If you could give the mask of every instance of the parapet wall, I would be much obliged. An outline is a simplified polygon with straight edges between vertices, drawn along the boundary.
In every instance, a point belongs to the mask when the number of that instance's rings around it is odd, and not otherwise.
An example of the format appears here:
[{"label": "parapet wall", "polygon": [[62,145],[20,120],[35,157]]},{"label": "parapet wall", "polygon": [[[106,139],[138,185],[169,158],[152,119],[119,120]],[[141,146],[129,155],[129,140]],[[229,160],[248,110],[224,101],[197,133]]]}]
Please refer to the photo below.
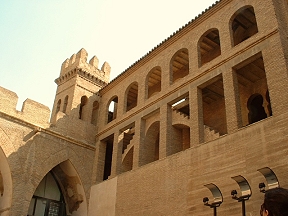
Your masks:
[{"label": "parapet wall", "polygon": [[38,126],[47,127],[49,126],[50,110],[48,107],[42,104],[37,102],[30,99],[26,99],[23,104],[22,107],[21,111],[17,111],[16,108],[18,100],[18,97],[16,93],[4,88],[0,86],[0,114],[1,112],[14,117]]},{"label": "parapet wall", "polygon": [[88,54],[86,50],[82,48],[77,54],[73,54],[71,57],[66,59],[62,64],[60,75],[60,77],[64,75],[68,72],[76,68],[80,68],[83,69],[88,72],[92,75],[107,83],[109,82],[111,69],[111,68],[109,64],[110,63],[104,62],[100,70],[98,67],[99,61],[97,57],[93,56],[90,60],[88,64],[87,61]]}]

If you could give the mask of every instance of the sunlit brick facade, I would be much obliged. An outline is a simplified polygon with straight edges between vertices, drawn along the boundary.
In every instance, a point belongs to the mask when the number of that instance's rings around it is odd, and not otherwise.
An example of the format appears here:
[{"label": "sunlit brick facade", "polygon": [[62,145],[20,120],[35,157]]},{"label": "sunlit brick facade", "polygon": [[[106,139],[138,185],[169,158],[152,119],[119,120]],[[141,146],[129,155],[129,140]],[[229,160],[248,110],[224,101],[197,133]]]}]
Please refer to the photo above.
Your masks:
[{"label": "sunlit brick facade", "polygon": [[[95,55],[88,63],[86,50],[82,49],[63,62],[60,75],[56,80],[57,89],[52,112],[45,106],[28,99],[23,104],[22,111],[16,111],[17,94],[0,87],[0,215],[36,215],[71,215],[75,216],[114,215],[120,216],[149,215],[213,215],[213,206],[217,206],[217,215],[242,215],[241,198],[245,199],[246,215],[258,215],[263,195],[259,190],[258,183],[264,183],[267,189],[278,186],[287,187],[288,153],[288,75],[287,71],[288,47],[288,2],[283,0],[221,0],[166,39],[109,83],[111,66],[106,62],[100,68]],[[236,190],[238,201],[231,197],[231,190]],[[204,196],[209,199],[208,203],[203,203]]]}]

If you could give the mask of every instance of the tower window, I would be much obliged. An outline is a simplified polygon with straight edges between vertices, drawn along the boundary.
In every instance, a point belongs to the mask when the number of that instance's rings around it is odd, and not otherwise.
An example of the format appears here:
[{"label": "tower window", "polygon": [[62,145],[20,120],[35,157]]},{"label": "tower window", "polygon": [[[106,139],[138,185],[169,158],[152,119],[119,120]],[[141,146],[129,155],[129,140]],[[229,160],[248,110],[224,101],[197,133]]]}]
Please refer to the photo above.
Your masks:
[{"label": "tower window", "polygon": [[81,99],[80,107],[79,112],[79,119],[83,119],[82,120],[84,119],[84,114],[85,114],[84,110],[84,106],[86,105],[88,100],[87,96],[82,96]]},{"label": "tower window", "polygon": [[57,103],[56,112],[57,114],[60,110],[61,104],[61,99],[59,99]]}]

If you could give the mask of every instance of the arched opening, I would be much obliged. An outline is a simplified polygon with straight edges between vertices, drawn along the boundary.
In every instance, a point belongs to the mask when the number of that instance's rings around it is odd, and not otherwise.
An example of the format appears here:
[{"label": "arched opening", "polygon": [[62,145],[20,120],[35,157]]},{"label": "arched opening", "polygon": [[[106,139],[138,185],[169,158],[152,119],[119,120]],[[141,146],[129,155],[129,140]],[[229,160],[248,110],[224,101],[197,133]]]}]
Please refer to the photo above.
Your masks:
[{"label": "arched opening", "polygon": [[138,92],[138,84],[139,83],[135,82],[133,83],[128,87],[126,95],[126,111],[128,111],[137,106]]},{"label": "arched opening", "polygon": [[91,119],[91,124],[96,125],[97,123],[97,119],[99,106],[99,102],[98,101],[94,101],[93,104],[92,114]]},{"label": "arched opening", "polygon": [[211,29],[209,30],[203,34],[199,40],[198,45],[199,49],[198,54],[199,52],[199,67],[221,55],[220,40],[219,33],[218,29]]},{"label": "arched opening", "polygon": [[[2,150],[1,146],[0,149],[0,215],[1,213],[4,215],[9,215],[9,211],[11,206],[12,198],[12,182],[11,171],[6,156]],[[2,136],[3,134],[0,133]]]},{"label": "arched opening", "polygon": [[159,144],[160,126],[160,122],[158,121],[156,121],[149,127],[146,133],[144,142],[140,147],[140,157],[139,164],[141,166],[150,163],[159,159]]},{"label": "arched opening", "polygon": [[263,99],[262,95],[258,94],[253,94],[248,100],[247,105],[248,111],[249,109],[248,118],[249,124],[251,124],[261,120],[267,118],[267,115],[263,106]]},{"label": "arched opening", "polygon": [[29,206],[28,215],[29,216],[37,215],[38,216],[66,216],[66,206],[63,195],[57,182],[57,181],[52,172],[49,172],[42,180],[36,189],[33,196]]},{"label": "arched opening", "polygon": [[161,69],[158,65],[158,67],[154,67],[148,74],[146,84],[147,93],[147,97],[145,98],[149,98],[158,92],[162,91],[161,90]]},{"label": "arched opening", "polygon": [[56,112],[57,114],[60,110],[61,104],[61,99],[59,99],[57,103]]},{"label": "arched opening", "polygon": [[240,9],[232,16],[231,27],[233,39],[232,44],[232,46],[235,46],[243,41],[244,41],[252,36],[258,32],[258,30],[254,9],[252,6],[247,6]]},{"label": "arched opening", "polygon": [[84,106],[87,104],[88,100],[87,96],[82,96],[81,99],[81,101],[79,109],[79,119],[80,119],[84,120],[85,118],[85,113],[86,115],[85,111]]},{"label": "arched opening", "polygon": [[175,53],[171,60],[170,65],[170,74],[172,83],[176,81],[176,80],[184,77],[188,75],[189,73],[189,62],[188,49],[184,48]]},{"label": "arched opening", "polygon": [[116,119],[117,115],[118,98],[117,96],[114,96],[108,104],[107,109],[107,123],[111,122],[112,120]]},{"label": "arched opening", "polygon": [[270,101],[269,92],[266,75],[264,61],[261,53],[258,53],[233,67],[237,80],[237,92],[238,98],[236,101],[241,110],[241,118],[242,126],[245,126],[263,119],[268,116],[272,116],[272,109]]},{"label": "arched opening", "polygon": [[70,161],[66,160],[56,166],[46,174],[35,189],[34,193],[31,199],[28,212],[28,216],[36,215],[39,216],[63,216],[70,215],[72,216],[87,215],[87,205],[86,198],[84,190],[83,185],[74,167]]},{"label": "arched opening", "polygon": [[68,95],[67,95],[64,100],[63,111],[63,113],[67,113],[66,112],[68,101]]}]

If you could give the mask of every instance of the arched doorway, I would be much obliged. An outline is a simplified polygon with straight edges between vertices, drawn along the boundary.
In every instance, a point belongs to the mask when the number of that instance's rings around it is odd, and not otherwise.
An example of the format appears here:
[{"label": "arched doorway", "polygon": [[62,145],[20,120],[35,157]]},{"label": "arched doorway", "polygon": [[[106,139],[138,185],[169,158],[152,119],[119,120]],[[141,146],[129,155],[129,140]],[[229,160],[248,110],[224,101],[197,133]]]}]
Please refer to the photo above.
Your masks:
[{"label": "arched doorway", "polygon": [[75,216],[83,216],[87,215],[87,203],[85,194],[83,186],[81,181],[78,175],[76,170],[70,160],[67,160],[62,162],[50,170],[43,178],[35,189],[30,202],[29,210],[27,216],[64,216],[68,215]]},{"label": "arched doorway", "polygon": [[30,204],[28,212],[28,216],[65,216],[66,214],[66,210],[64,198],[57,181],[55,177],[51,171],[42,179],[42,180],[35,191],[31,201]]}]

